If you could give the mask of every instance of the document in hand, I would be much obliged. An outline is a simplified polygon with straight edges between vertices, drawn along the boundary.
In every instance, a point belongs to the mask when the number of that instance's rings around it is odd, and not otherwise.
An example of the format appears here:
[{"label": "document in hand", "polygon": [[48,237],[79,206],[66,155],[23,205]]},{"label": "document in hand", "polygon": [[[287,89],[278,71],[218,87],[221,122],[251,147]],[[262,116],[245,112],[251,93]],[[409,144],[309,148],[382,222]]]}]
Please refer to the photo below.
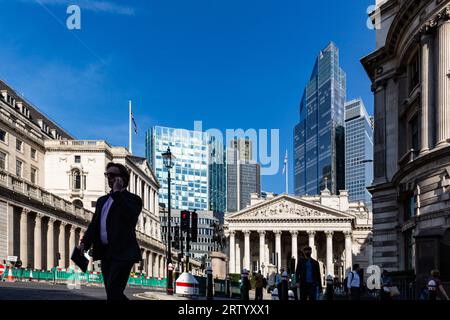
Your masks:
[{"label": "document in hand", "polygon": [[84,256],[79,248],[75,247],[75,248],[72,253],[71,259],[84,273],[85,271],[86,273],[89,262],[89,260]]}]

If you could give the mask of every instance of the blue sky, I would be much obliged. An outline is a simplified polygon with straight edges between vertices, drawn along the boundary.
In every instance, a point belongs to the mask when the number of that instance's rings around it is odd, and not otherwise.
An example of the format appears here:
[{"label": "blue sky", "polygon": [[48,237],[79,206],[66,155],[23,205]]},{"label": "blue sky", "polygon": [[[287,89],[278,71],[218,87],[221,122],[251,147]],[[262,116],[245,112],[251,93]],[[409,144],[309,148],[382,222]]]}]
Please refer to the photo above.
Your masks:
[{"label": "blue sky", "polygon": [[[376,33],[366,27],[367,9],[374,0],[318,1],[284,0],[133,0],[126,1],[97,0],[0,0],[0,27],[2,38],[0,53],[0,77],[16,89],[78,139],[104,139],[114,145],[128,145],[128,100],[133,98],[133,110],[138,126],[138,134],[134,136],[133,148],[134,154],[144,156],[144,130],[154,125],[193,129],[195,120],[203,120],[203,129],[280,129],[279,174],[262,177],[262,190],[284,193],[284,179],[282,172],[284,150],[288,150],[290,158],[290,191],[293,192],[293,128],[299,119],[298,108],[303,88],[310,75],[318,51],[326,46],[329,41],[334,41],[340,50],[341,65],[347,74],[347,99],[362,96],[369,112],[373,115],[373,101],[369,80],[358,60],[374,50]],[[81,9],[81,30],[66,29],[67,9],[68,4],[78,4]]]}]

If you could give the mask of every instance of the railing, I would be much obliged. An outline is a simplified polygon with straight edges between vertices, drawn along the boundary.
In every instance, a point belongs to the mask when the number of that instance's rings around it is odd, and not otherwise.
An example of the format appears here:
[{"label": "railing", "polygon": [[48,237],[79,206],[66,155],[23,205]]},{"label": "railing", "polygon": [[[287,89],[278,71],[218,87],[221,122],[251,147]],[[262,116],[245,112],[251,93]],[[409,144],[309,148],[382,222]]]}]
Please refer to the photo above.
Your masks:
[{"label": "railing", "polygon": [[[13,281],[20,281],[18,282],[30,281],[54,283],[72,285],[99,285],[103,286],[103,277],[102,273],[93,271],[84,273],[79,271],[57,268],[52,268],[52,270],[37,270],[18,268],[13,268],[12,271]],[[128,280],[128,285],[133,286],[160,288],[166,288],[166,279],[155,277],[147,276],[140,274],[131,273]],[[4,272],[3,280],[7,282],[10,270],[8,267]]]},{"label": "railing", "polygon": [[79,147],[91,146],[105,148],[111,148],[111,147],[106,141],[88,140],[46,140],[44,141],[45,147],[58,147],[62,146]]},{"label": "railing", "polygon": [[16,192],[30,197],[42,202],[43,203],[66,212],[74,214],[81,219],[90,221],[91,217],[92,219],[93,212],[82,208],[75,207],[72,202],[66,200],[62,198],[52,194],[42,188],[31,183],[6,171],[0,169],[0,185]]}]

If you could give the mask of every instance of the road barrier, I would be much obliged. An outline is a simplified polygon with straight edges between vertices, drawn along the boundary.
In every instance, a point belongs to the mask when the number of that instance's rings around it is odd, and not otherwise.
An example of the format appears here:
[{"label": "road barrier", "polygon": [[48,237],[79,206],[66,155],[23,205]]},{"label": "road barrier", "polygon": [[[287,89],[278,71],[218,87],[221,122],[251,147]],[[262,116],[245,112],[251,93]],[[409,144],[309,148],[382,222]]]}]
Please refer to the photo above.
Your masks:
[{"label": "road barrier", "polygon": [[[33,282],[45,282],[63,284],[97,285],[103,285],[103,276],[101,272],[93,271],[89,271],[84,273],[78,270],[66,269],[58,267],[50,270],[35,270],[19,268],[6,268],[4,275],[3,280],[11,279],[10,274],[12,271],[12,277],[14,281],[29,282],[32,274]],[[166,279],[159,277],[152,277],[141,274],[131,273],[128,281],[128,285],[133,286],[163,288],[166,286]]]}]

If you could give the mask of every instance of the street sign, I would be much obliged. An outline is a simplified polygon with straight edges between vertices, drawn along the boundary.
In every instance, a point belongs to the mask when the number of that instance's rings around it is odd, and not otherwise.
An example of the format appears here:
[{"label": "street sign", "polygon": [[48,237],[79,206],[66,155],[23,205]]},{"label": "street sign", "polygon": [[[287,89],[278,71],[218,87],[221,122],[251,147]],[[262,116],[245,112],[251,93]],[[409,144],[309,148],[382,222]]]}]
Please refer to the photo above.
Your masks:
[{"label": "street sign", "polygon": [[7,261],[12,262],[17,262],[18,257],[16,256],[8,256],[7,259]]},{"label": "street sign", "polygon": [[0,276],[2,276],[4,274],[5,270],[5,265],[1,264],[0,265]]}]

